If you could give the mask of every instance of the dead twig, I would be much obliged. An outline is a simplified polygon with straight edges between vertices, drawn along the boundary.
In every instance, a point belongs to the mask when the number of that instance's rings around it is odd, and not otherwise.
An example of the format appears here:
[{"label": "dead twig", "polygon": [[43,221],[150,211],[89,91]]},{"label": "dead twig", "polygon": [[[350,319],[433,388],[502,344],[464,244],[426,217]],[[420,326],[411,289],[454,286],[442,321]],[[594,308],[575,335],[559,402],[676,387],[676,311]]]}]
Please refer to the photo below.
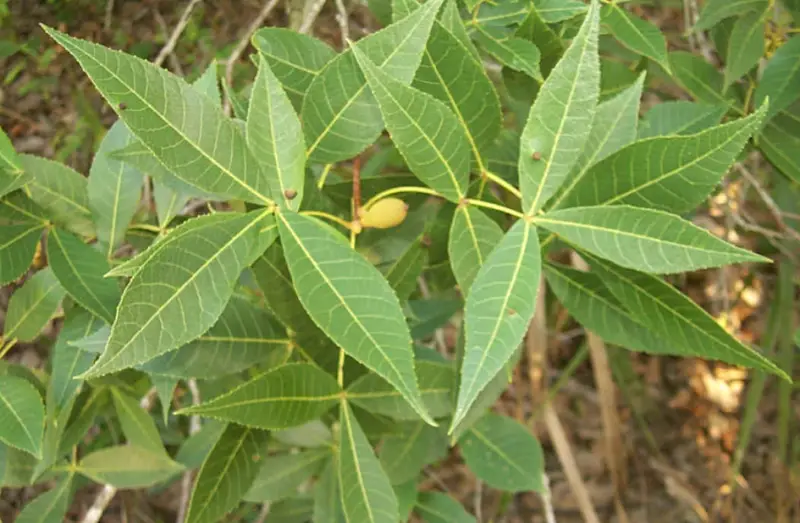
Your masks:
[{"label": "dead twig", "polygon": [[154,62],[155,64],[160,66],[167,57],[174,49],[180,36],[188,24],[192,12],[195,8],[202,0],[190,0],[182,13],[176,26],[172,32],[166,43],[157,56]]},{"label": "dead twig", "polygon": [[336,19],[340,28],[341,44],[343,49],[346,48],[349,37],[349,16],[343,0],[335,0],[337,11]]},{"label": "dead twig", "polygon": [[[225,64],[225,80],[228,85],[232,86],[233,80],[233,70],[235,64],[249,45],[251,36],[256,32],[263,23],[278,3],[278,0],[268,0],[242,36],[231,54],[228,58]],[[224,110],[225,114],[230,114],[231,107],[229,99],[226,97],[224,104]]]},{"label": "dead twig", "polygon": [[[183,70],[177,57],[173,52],[169,52],[167,56],[169,58],[169,62],[170,66],[175,73],[181,76],[184,76]],[[165,38],[169,38],[169,32],[166,23],[158,9],[154,9],[154,17],[162,32]]]},{"label": "dead twig", "polygon": [[107,0],[105,12],[104,17],[104,31],[108,32],[110,30],[112,21],[115,0]]},{"label": "dead twig", "polygon": [[310,31],[324,5],[326,0],[308,0],[305,6],[303,19],[298,29],[298,32],[304,34]]}]

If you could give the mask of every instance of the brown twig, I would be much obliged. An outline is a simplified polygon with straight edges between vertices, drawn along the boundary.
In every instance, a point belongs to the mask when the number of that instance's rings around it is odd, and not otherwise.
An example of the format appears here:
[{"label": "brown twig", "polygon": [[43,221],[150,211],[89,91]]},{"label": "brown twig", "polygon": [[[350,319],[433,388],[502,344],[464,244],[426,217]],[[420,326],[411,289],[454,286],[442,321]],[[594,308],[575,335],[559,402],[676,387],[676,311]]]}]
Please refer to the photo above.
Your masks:
[{"label": "brown twig", "polygon": [[[170,52],[167,54],[170,64],[170,66],[177,75],[184,76],[184,74],[180,62],[174,52]],[[158,9],[154,9],[154,17],[162,32],[165,38],[169,38],[169,34],[168,29],[166,23]]]},{"label": "brown twig", "polygon": [[347,43],[349,39],[349,16],[343,0],[335,0],[337,11],[336,19],[338,23],[340,30],[341,44],[343,49],[347,48]]},{"label": "brown twig", "polygon": [[159,53],[154,61],[155,64],[160,66],[167,57],[174,49],[180,36],[188,24],[192,12],[195,8],[202,0],[190,0],[182,13],[176,26],[164,46]]},{"label": "brown twig", "polygon": [[[233,82],[233,70],[235,64],[250,43],[250,39],[253,34],[263,23],[278,3],[278,0],[268,0],[263,6],[261,10],[242,36],[231,54],[228,58],[225,64],[225,80],[228,85],[232,86]],[[226,96],[224,104],[224,112],[230,115],[230,102]]]},{"label": "brown twig", "polygon": [[317,0],[311,4],[312,0],[308,0],[304,9],[304,16],[301,24],[298,29],[298,32],[304,34],[309,32],[323,7],[326,0]]}]

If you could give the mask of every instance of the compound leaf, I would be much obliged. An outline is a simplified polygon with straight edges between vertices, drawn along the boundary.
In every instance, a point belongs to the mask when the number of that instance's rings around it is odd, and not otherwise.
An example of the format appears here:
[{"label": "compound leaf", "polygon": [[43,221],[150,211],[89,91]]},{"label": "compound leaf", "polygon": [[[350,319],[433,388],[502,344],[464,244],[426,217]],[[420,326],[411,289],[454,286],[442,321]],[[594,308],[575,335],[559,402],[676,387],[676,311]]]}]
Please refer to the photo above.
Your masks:
[{"label": "compound leaf", "polygon": [[454,215],[448,239],[448,253],[453,272],[462,294],[468,296],[470,288],[480,268],[503,236],[503,231],[497,223],[481,211],[472,206],[459,206]]},{"label": "compound leaf", "polygon": [[528,429],[509,417],[490,413],[482,418],[466,432],[459,441],[461,452],[467,465],[476,476],[493,488],[512,492],[529,491],[544,492],[544,457],[540,444]]},{"label": "compound leaf", "polygon": [[632,14],[623,8],[615,4],[605,4],[601,11],[601,21],[610,31],[613,36],[626,47],[635,52],[651,59],[660,65],[669,73],[670,69],[667,51],[666,39],[657,26]]},{"label": "compound leaf", "polygon": [[157,453],[143,449],[134,445],[119,445],[92,452],[81,460],[77,466],[78,472],[98,483],[109,484],[119,489],[147,488],[173,477],[184,469],[181,465],[173,461],[163,452]]},{"label": "compound leaf", "polygon": [[41,270],[28,279],[22,286],[16,290],[9,301],[5,322],[4,339],[16,338],[21,341],[31,341],[35,339],[56,311],[65,295],[64,289],[54,275],[52,270],[48,267]]},{"label": "compound leaf", "polygon": [[108,323],[113,323],[121,294],[117,281],[103,277],[110,267],[106,257],[100,252],[70,233],[53,228],[48,235],[47,248],[48,262],[54,274],[69,295],[85,308]]},{"label": "compound leaf", "polygon": [[96,377],[139,364],[176,349],[204,333],[217,321],[233,292],[236,283],[258,241],[258,234],[265,217],[263,211],[254,211],[245,215],[234,213],[221,213],[196,219],[203,222],[184,234],[162,240],[162,247],[154,252],[139,268],[124,291],[105,351],[84,377]]},{"label": "compound leaf", "polygon": [[451,201],[458,202],[465,194],[469,173],[469,149],[466,137],[456,117],[446,105],[432,96],[405,85],[379,69],[357,46],[352,51],[380,108],[385,123],[394,143],[405,159],[412,172],[424,182]]},{"label": "compound leaf", "polygon": [[41,458],[45,411],[41,397],[37,389],[26,380],[22,378],[6,374],[0,376],[0,431],[0,440],[6,444],[29,453],[38,458]]},{"label": "compound leaf", "polygon": [[677,216],[656,210],[620,205],[614,206],[580,207],[554,211],[536,219],[535,223],[555,233],[570,243],[621,266],[650,273],[660,274],[684,272],[746,261],[770,261],[766,258],[734,246]]},{"label": "compound leaf", "polygon": [[151,63],[99,45],[71,37],[48,27],[44,30],[76,59],[95,85],[131,131],[158,160],[165,167],[184,182],[205,191],[255,203],[266,204],[271,203],[269,184],[248,147],[238,125],[224,114],[211,98],[195,89],[182,79]]},{"label": "compound leaf", "polygon": [[367,523],[392,522],[399,520],[399,512],[397,498],[386,475],[374,453],[372,447],[348,404],[343,400],[340,409],[340,439],[338,460],[338,477],[342,503],[347,520]]},{"label": "compound leaf", "polygon": [[279,216],[280,235],[286,258],[299,299],[315,323],[338,345],[349,355],[377,373],[398,389],[423,418],[430,421],[418,389],[414,367],[410,333],[397,297],[379,271],[351,248],[328,227],[312,218],[289,212],[282,212]]},{"label": "compound leaf", "polygon": [[253,483],[266,452],[267,432],[229,424],[209,453],[198,473],[193,490],[185,523],[215,523],[237,506]]},{"label": "compound leaf", "polygon": [[[335,162],[355,156],[376,139],[383,129],[383,123],[377,103],[367,87],[366,81],[352,53],[352,49],[348,49],[334,58],[316,77],[310,85],[303,102],[301,117],[308,147],[307,156],[313,161],[326,163]],[[443,0],[434,0],[426,3],[412,14],[353,44],[386,73],[404,84],[410,84],[419,65],[434,20]]]},{"label": "compound leaf", "polygon": [[465,330],[466,342],[456,409],[450,428],[451,433],[464,418],[480,393],[503,368],[521,342],[529,322],[534,314],[541,270],[540,249],[536,229],[524,220],[519,220],[509,230],[481,267],[470,290],[465,309]]},{"label": "compound leaf", "polygon": [[273,369],[250,380],[231,391],[199,405],[186,408],[177,413],[181,415],[198,414],[202,416],[225,420],[247,426],[268,429],[279,429],[293,427],[317,418],[331,408],[337,401],[341,393],[336,382],[329,374],[310,364],[288,364]]},{"label": "compound leaf", "polygon": [[595,112],[599,91],[598,26],[598,2],[593,0],[589,11],[578,33],[541,88],[532,107],[521,136],[519,163],[520,185],[523,197],[523,210],[529,215],[541,209],[560,187],[572,170],[588,137]]},{"label": "compound leaf", "polygon": [[261,57],[251,95],[246,126],[247,142],[261,165],[264,172],[268,179],[274,198],[290,209],[297,210],[302,199],[305,173],[305,145],[300,122],[278,79],[273,73],[265,59]]}]

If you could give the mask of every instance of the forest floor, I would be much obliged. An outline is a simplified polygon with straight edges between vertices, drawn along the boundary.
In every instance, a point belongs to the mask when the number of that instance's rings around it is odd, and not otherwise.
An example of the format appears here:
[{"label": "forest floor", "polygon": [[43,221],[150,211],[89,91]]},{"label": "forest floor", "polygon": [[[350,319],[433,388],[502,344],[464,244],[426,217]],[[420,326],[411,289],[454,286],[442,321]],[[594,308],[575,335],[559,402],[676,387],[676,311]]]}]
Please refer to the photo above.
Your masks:
[{"label": "forest floor", "polygon": [[[754,376],[738,368],[696,360],[647,356],[609,347],[609,359],[617,384],[616,395],[622,435],[622,494],[618,500],[608,468],[600,403],[609,400],[598,393],[581,330],[576,330],[563,310],[554,309],[548,316],[548,354],[546,386],[559,386],[552,400],[590,500],[602,522],[639,523],[772,522],[793,503],[795,521],[800,521],[798,470],[793,474],[776,464],[774,447],[777,405],[777,383],[769,378],[752,426],[749,445],[741,457],[741,474],[732,474],[748,386]],[[86,0],[56,1],[10,0],[11,13],[0,25],[0,126],[10,134],[18,151],[64,161],[85,174],[98,141],[115,117],[74,61],[44,35],[38,23],[52,25],[75,35],[153,60],[178,20],[187,2],[174,0]],[[774,300],[774,268],[767,267],[764,272],[748,273],[742,267],[692,273],[680,283],[684,291],[748,342],[758,342],[764,332],[770,303]],[[215,0],[200,3],[165,66],[194,79],[214,59],[225,61],[263,5],[259,0]],[[483,521],[544,522],[539,498],[529,493],[509,497],[477,484],[455,454],[442,465],[427,471],[426,488],[450,491]],[[519,372],[495,408],[530,423],[544,446],[556,518],[559,523],[583,522],[576,497],[567,481],[564,467],[556,456],[550,434],[539,419],[530,422],[531,385],[526,372]],[[339,48],[338,23],[328,2],[314,26],[314,34]],[[0,518],[13,522],[13,513],[33,494],[31,489],[5,490],[0,498]],[[356,8],[350,19],[352,39],[377,27],[364,8]],[[46,354],[41,346],[23,346],[13,356],[31,366],[43,365]],[[119,496],[103,521],[116,522],[126,506],[146,498],[134,492]],[[95,486],[78,495],[69,517],[79,518],[96,494]],[[288,25],[287,14],[279,7],[268,17],[266,25]],[[234,71],[234,80],[251,73],[245,52]],[[0,322],[10,292],[0,290]],[[160,498],[147,500],[155,505],[167,502]],[[661,20],[673,15],[659,13]],[[566,373],[572,362],[578,366]]]}]

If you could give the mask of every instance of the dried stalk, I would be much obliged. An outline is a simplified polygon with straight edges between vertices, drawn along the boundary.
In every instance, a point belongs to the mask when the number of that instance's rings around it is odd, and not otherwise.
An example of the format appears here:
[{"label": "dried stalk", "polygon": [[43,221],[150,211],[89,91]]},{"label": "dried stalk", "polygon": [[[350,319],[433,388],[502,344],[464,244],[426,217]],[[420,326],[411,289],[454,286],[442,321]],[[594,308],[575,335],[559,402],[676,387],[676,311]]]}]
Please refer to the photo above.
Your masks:
[{"label": "dried stalk", "polygon": [[160,66],[171,52],[172,53],[180,36],[188,24],[192,12],[195,8],[202,0],[190,0],[182,13],[176,26],[163,48],[162,48],[154,61],[155,64]]}]

